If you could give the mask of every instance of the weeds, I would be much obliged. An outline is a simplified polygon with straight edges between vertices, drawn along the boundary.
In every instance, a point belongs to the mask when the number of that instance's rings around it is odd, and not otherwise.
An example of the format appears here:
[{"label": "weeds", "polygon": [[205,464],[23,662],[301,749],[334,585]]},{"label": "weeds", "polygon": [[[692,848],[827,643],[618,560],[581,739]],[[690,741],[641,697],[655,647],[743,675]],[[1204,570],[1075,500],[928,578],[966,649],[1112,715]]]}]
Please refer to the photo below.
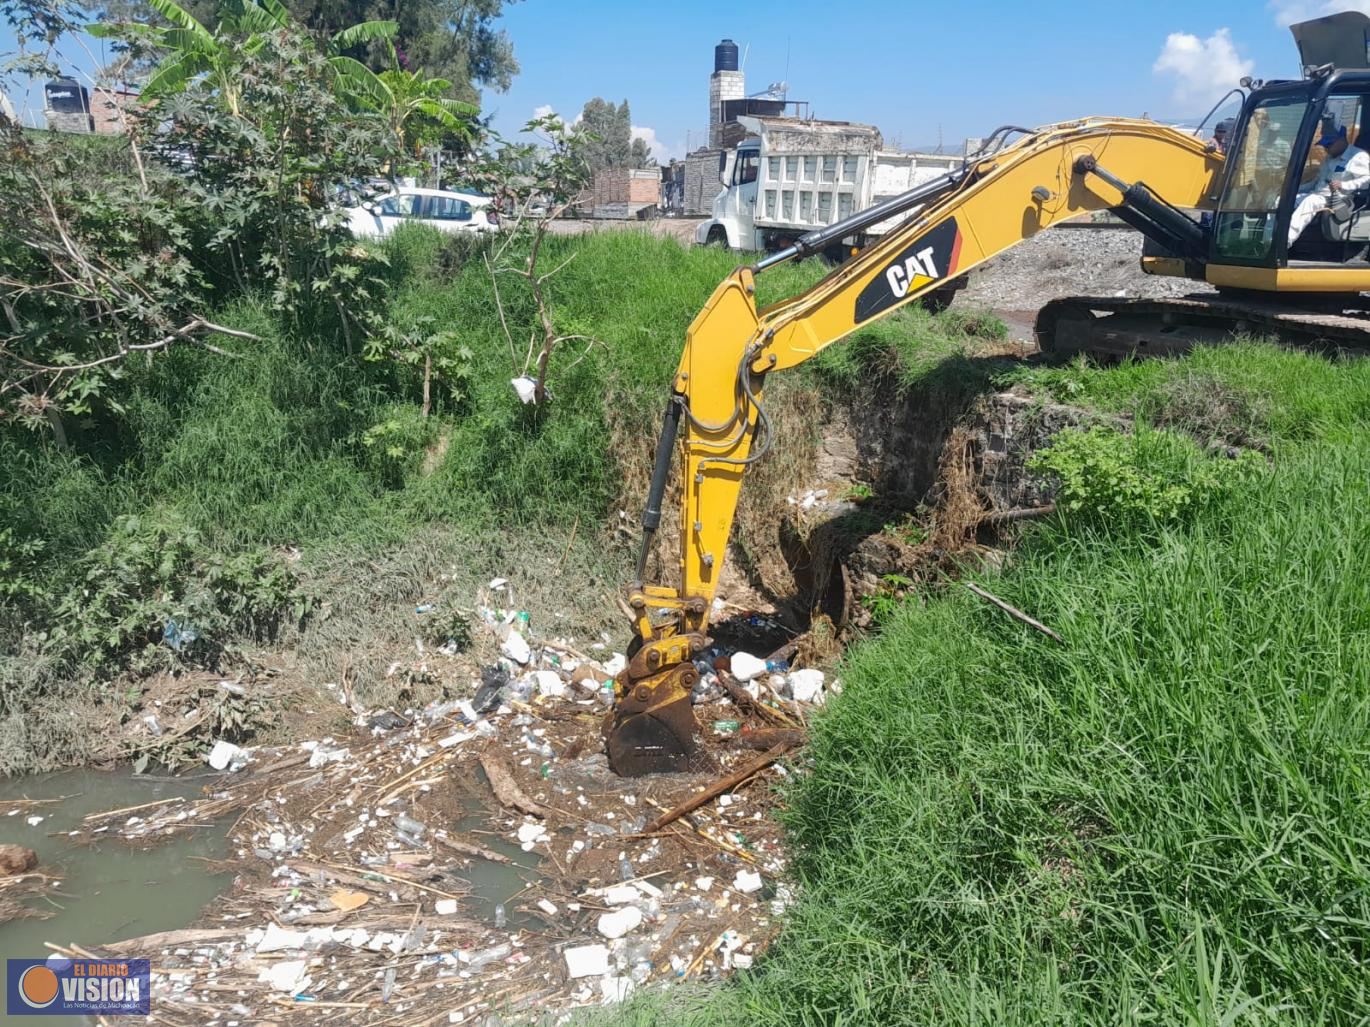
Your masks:
[{"label": "weeds", "polygon": [[1049,446],[1033,455],[1027,463],[1028,470],[1053,474],[1059,481],[1058,508],[1068,513],[1138,530],[1156,522],[1176,521],[1225,496],[1264,462],[1258,454],[1246,450],[1230,460],[1206,458],[1187,437],[1142,426],[1131,435],[1100,425],[1087,430],[1066,430],[1057,435]]}]

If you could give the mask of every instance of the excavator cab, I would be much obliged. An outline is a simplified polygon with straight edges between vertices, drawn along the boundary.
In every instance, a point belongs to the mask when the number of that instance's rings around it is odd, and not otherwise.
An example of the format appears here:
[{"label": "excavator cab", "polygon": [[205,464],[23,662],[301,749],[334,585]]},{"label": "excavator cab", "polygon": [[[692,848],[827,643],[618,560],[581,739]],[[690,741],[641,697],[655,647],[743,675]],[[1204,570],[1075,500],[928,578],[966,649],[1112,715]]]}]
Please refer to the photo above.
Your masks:
[{"label": "excavator cab", "polygon": [[1203,275],[1188,273],[1220,286],[1267,291],[1352,292],[1370,288],[1370,186],[1338,194],[1291,240],[1289,230],[1304,197],[1316,185],[1324,163],[1332,158],[1320,141],[1344,132],[1349,146],[1356,147],[1363,127],[1370,128],[1370,18],[1360,12],[1346,12],[1292,26],[1306,73],[1302,80],[1254,83],[1227,147],[1226,167],[1215,202]]}]

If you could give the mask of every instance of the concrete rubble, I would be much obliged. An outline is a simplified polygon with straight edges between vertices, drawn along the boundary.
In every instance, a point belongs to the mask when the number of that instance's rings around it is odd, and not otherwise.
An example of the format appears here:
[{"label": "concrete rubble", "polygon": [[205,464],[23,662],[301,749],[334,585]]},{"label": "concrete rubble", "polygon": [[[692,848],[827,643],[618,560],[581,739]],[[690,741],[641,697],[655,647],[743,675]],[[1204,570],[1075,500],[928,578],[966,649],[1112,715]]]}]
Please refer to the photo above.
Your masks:
[{"label": "concrete rubble", "polygon": [[741,651],[713,650],[701,656],[694,698],[702,748],[696,773],[622,780],[609,772],[600,733],[623,654],[536,634],[527,614],[480,606],[476,614],[502,655],[499,662],[422,710],[350,710],[353,732],[284,748],[216,746],[208,762],[222,771],[202,795],[88,817],[76,841],[119,840],[139,845],[228,823],[234,885],[189,929],[102,946],[98,955],[152,958],[154,1005],[163,1024],[315,1022],[323,1009],[336,1024],[514,1023],[623,1000],[635,990],[721,975],[749,966],[774,935],[788,895],[773,784],[788,773],[777,748],[758,761],[769,731],[798,736],[827,691],[823,673]]}]

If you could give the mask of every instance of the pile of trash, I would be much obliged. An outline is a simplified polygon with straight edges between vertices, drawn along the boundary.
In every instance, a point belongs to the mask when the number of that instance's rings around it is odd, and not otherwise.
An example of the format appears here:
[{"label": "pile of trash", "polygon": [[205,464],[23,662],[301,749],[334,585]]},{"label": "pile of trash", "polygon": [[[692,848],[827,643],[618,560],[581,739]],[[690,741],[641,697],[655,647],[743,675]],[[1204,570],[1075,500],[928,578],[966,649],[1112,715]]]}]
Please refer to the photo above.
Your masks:
[{"label": "pile of trash", "polygon": [[695,699],[701,746],[717,772],[622,779],[610,772],[599,734],[623,655],[535,636],[527,614],[482,604],[476,613],[502,657],[461,683],[461,695],[417,709],[353,710],[355,732],[288,747],[214,746],[207,762],[221,773],[203,795],[90,817],[78,835],[143,843],[228,820],[234,886],[189,929],[102,946],[97,954],[153,959],[153,1004],[162,1023],[297,1021],[324,1009],[337,1023],[416,1024],[505,1022],[623,1000],[637,989],[746,970],[772,937],[789,897],[772,783],[788,773],[782,758],[801,743],[807,718],[830,689],[821,672],[742,652],[711,651],[702,657]]}]

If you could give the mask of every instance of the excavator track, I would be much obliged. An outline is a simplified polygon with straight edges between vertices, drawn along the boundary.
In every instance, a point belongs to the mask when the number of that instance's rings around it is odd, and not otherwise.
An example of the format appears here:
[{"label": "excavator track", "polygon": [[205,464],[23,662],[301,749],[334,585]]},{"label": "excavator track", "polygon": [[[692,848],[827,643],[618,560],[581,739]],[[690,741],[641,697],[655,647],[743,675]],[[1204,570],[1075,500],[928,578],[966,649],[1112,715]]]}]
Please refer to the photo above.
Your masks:
[{"label": "excavator track", "polygon": [[1034,328],[1040,350],[1049,355],[1066,357],[1081,353],[1104,359],[1182,354],[1198,344],[1221,344],[1242,336],[1274,338],[1284,344],[1331,354],[1370,354],[1370,312],[1293,307],[1287,303],[1213,293],[1166,299],[1071,297],[1051,301],[1040,309]]}]

